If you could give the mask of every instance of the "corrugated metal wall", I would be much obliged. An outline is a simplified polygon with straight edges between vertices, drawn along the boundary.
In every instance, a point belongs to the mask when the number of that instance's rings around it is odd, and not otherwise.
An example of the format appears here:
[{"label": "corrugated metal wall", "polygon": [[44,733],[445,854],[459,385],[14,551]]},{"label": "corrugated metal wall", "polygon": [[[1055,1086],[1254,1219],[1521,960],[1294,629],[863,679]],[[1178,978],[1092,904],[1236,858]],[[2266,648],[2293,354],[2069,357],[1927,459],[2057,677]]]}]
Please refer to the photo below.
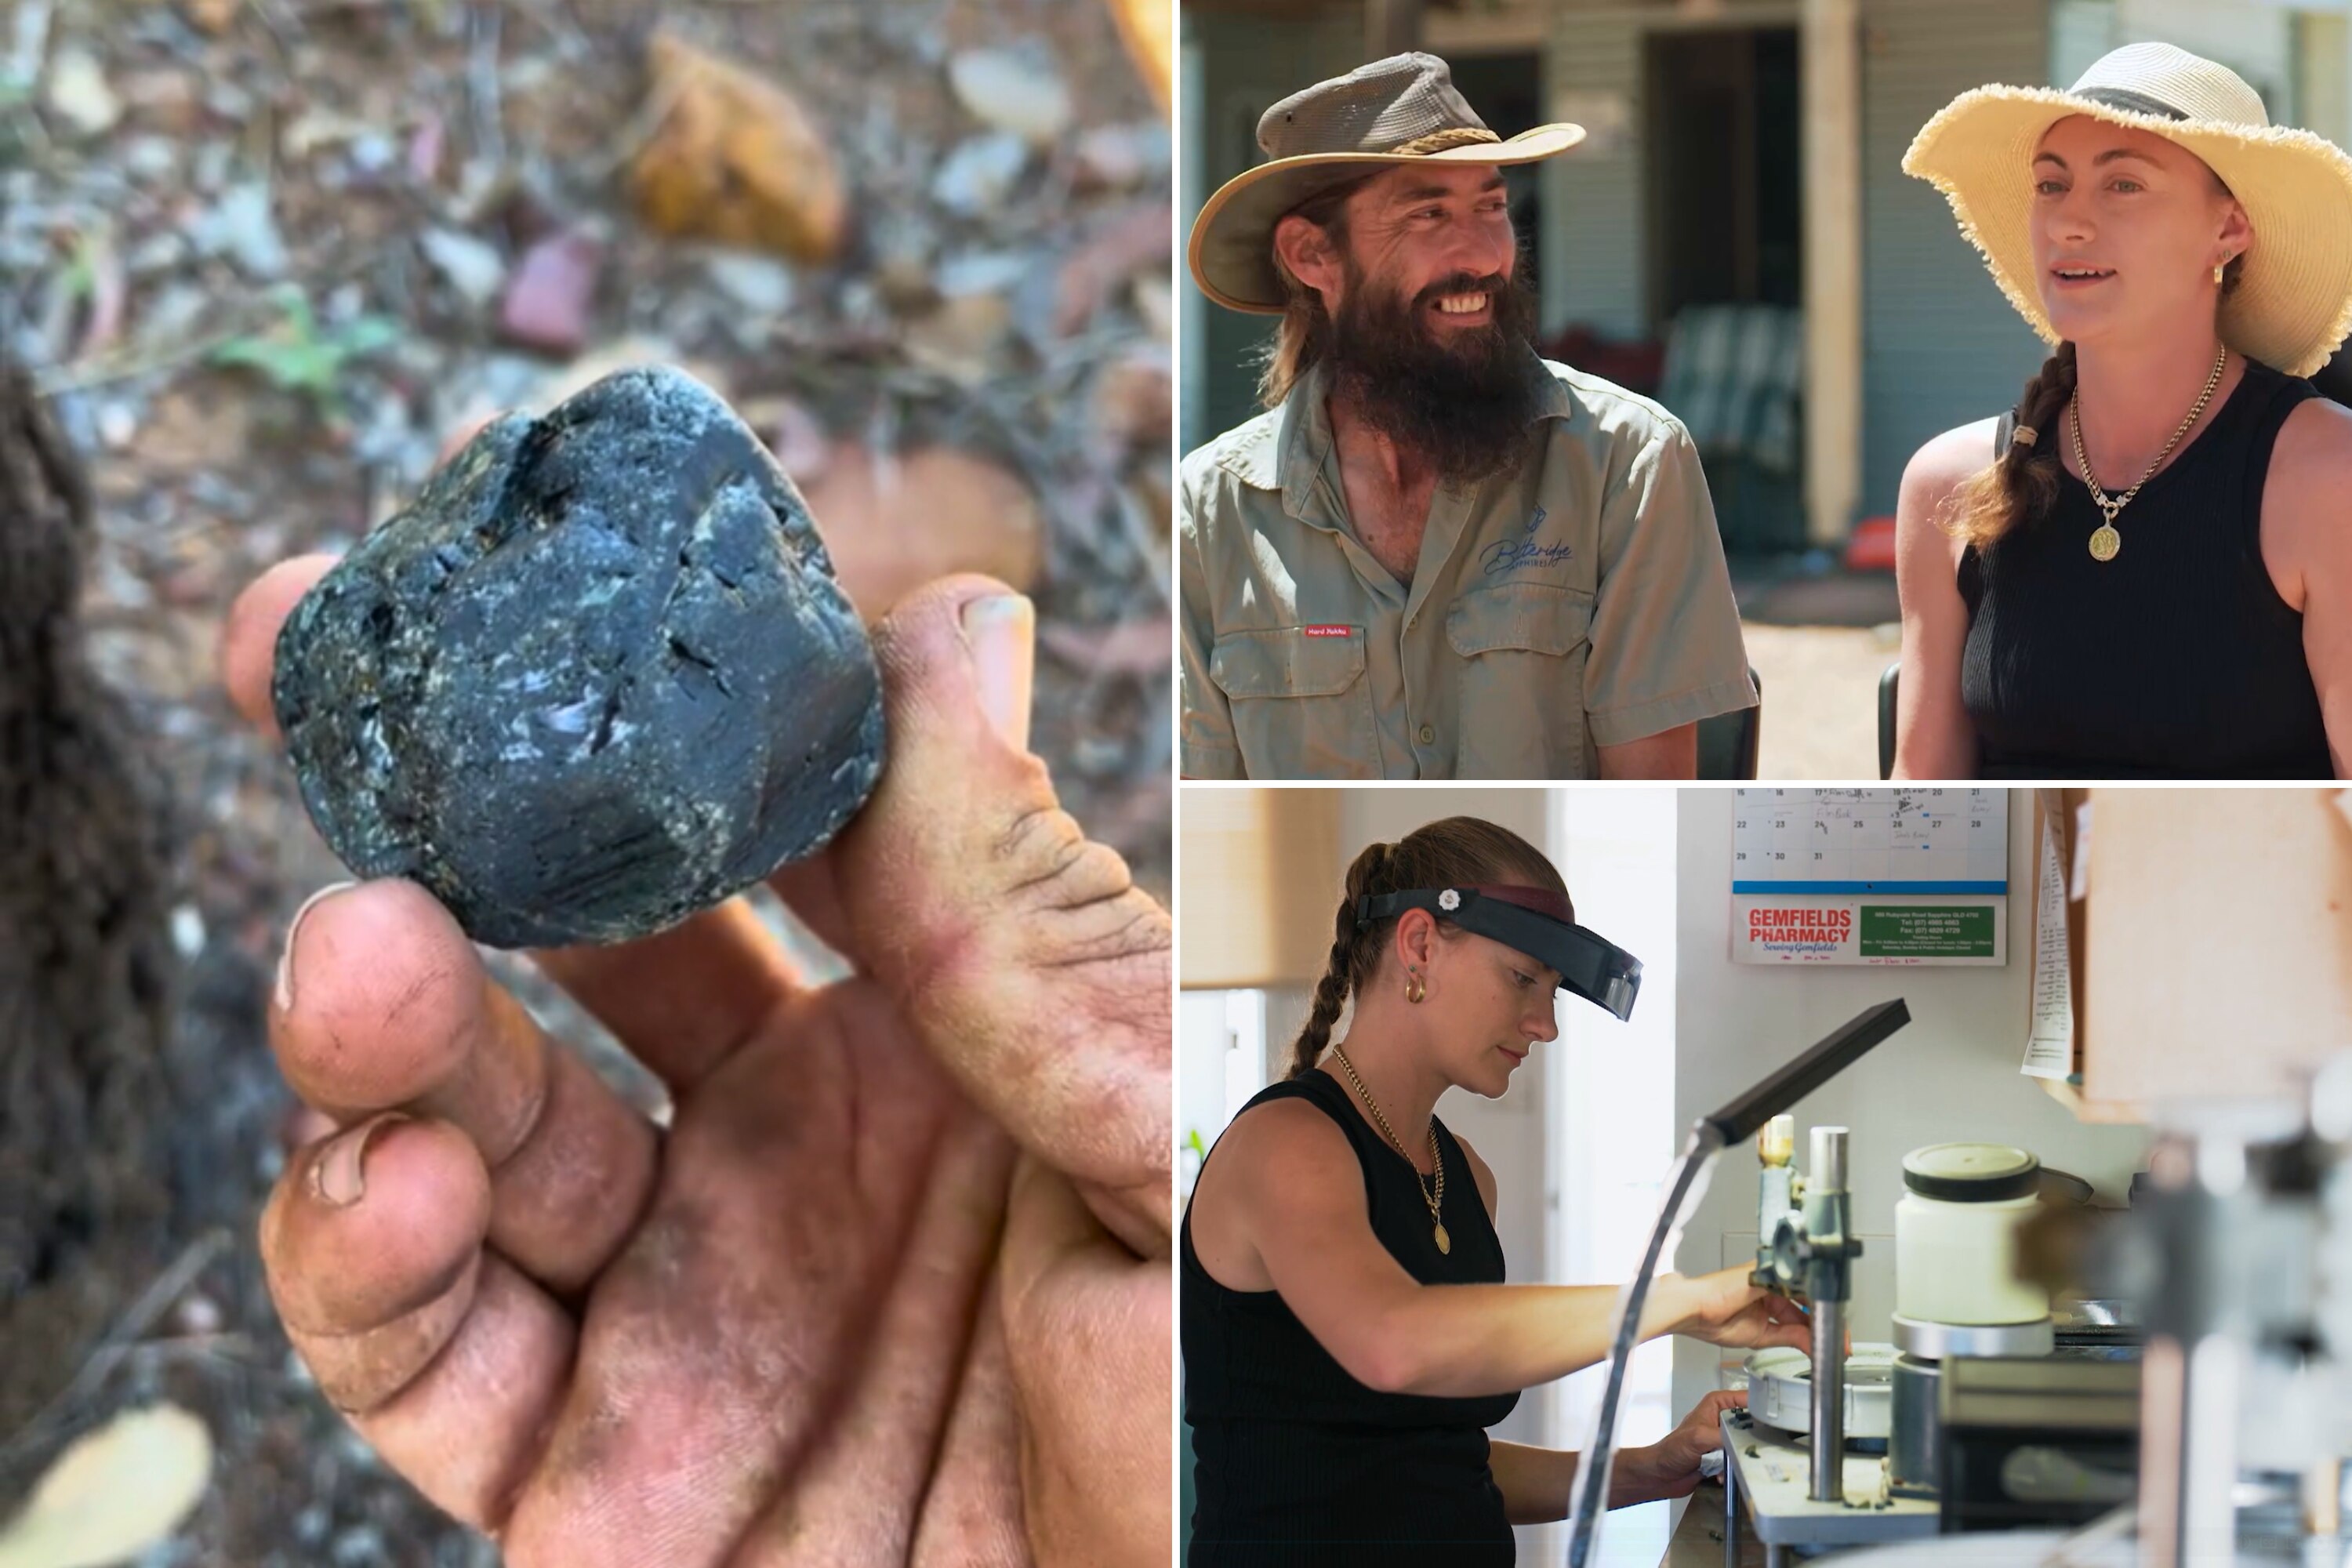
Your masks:
[{"label": "corrugated metal wall", "polygon": [[[1646,333],[1644,193],[1639,129],[1643,107],[1643,35],[1648,14],[1622,8],[1599,9],[1562,4],[1555,6],[1548,34],[1546,69],[1549,116],[1586,124],[1592,134],[1586,145],[1545,165],[1543,195],[1543,321],[1548,331],[1574,322],[1589,323],[1606,336],[1633,337]],[[1596,109],[1621,108],[1626,122],[1622,132],[1607,124]]]},{"label": "corrugated metal wall", "polygon": [[1999,412],[2011,405],[2046,352],[2000,294],[1975,251],[1960,238],[1945,200],[1931,187],[1901,173],[1900,160],[1920,126],[1960,91],[1990,82],[2041,83],[2048,70],[2048,31],[2043,0],[1869,0],[1864,10],[1864,504],[1866,514],[1893,512],[1903,467],[1918,446],[1945,428]]}]

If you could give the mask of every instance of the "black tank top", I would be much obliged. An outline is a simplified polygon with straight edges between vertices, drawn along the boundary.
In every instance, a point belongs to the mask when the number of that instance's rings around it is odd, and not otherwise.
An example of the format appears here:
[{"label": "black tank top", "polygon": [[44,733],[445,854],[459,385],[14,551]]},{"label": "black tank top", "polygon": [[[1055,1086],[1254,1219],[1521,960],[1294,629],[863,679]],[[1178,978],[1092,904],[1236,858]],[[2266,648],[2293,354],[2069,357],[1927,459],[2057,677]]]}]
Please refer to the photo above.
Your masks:
[{"label": "black tank top", "polygon": [[[1356,1381],[1307,1330],[1276,1291],[1243,1292],[1223,1287],[1202,1268],[1192,1242],[1189,1206],[1181,1231],[1181,1331],[1187,1420],[1193,1428],[1197,1500],[1189,1566],[1440,1563],[1500,1568],[1515,1562],[1514,1539],[1489,1465],[1486,1429],[1511,1413],[1518,1394],[1450,1398],[1379,1393]],[[1305,1098],[1330,1116],[1349,1139],[1362,1169],[1372,1232],[1412,1277],[1423,1283],[1498,1283],[1506,1278],[1502,1249],[1460,1146],[1440,1121],[1436,1136],[1448,1179],[1442,1213],[1452,1251],[1438,1252],[1418,1174],[1355,1110],[1349,1089],[1318,1068],[1265,1089],[1244,1110],[1276,1099]]]},{"label": "black tank top", "polygon": [[2122,551],[2104,564],[2090,557],[2086,542],[2104,519],[2081,479],[2065,472],[2049,515],[2014,530],[1984,552],[1964,551],[1957,581],[1970,616],[1961,675],[1962,701],[1978,736],[1981,778],[2328,778],[2332,768],[2321,709],[2302,647],[2302,616],[2281,600],[2261,556],[2260,524],[2263,489],[2277,434],[2293,409],[2315,394],[2310,384],[2249,360],[2242,380],[2210,423],[2118,516]]}]

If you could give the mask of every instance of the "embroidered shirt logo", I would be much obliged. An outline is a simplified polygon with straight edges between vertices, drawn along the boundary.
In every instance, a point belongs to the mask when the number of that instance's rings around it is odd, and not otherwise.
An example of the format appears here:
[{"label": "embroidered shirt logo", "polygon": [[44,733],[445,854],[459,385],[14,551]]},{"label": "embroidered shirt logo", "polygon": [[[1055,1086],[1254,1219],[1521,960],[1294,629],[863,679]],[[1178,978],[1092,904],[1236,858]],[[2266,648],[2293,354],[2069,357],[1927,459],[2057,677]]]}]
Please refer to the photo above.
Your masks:
[{"label": "embroidered shirt logo", "polygon": [[1346,625],[1325,624],[1307,626],[1301,628],[1303,635],[1308,637],[1349,637],[1352,633],[1353,627]]},{"label": "embroidered shirt logo", "polygon": [[1524,567],[1558,565],[1573,559],[1573,547],[1566,542],[1543,543],[1536,536],[1548,517],[1548,509],[1538,506],[1519,537],[1497,540],[1482,549],[1480,558],[1485,574],[1490,575],[1511,573]]}]

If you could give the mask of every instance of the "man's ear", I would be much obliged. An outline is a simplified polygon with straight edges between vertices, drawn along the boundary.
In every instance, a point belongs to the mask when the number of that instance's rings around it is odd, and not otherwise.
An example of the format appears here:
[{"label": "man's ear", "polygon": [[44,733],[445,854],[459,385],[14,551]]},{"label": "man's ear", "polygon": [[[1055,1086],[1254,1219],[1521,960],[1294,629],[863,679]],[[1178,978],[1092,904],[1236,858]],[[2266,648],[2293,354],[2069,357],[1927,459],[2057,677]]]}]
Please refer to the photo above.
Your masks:
[{"label": "man's ear", "polygon": [[1325,228],[1294,213],[1277,221],[1272,240],[1276,258],[1292,277],[1321,296],[1327,312],[1337,312],[1342,268],[1338,247]]}]

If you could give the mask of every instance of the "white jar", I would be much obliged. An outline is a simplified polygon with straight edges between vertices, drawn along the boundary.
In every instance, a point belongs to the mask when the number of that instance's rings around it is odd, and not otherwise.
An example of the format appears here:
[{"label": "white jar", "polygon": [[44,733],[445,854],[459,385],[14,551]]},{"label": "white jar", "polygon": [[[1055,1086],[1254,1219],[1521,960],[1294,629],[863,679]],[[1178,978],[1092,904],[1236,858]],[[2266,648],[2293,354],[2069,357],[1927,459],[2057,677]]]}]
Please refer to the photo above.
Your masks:
[{"label": "white jar", "polygon": [[2047,1290],[2015,1279],[2018,1229],[2037,1207],[2040,1168],[2036,1156],[2019,1148],[1986,1143],[1948,1143],[1915,1150],[1903,1160],[1906,1194],[1896,1205],[1896,1314],[1915,1321],[1967,1326],[2025,1323],[2049,1316]]}]

